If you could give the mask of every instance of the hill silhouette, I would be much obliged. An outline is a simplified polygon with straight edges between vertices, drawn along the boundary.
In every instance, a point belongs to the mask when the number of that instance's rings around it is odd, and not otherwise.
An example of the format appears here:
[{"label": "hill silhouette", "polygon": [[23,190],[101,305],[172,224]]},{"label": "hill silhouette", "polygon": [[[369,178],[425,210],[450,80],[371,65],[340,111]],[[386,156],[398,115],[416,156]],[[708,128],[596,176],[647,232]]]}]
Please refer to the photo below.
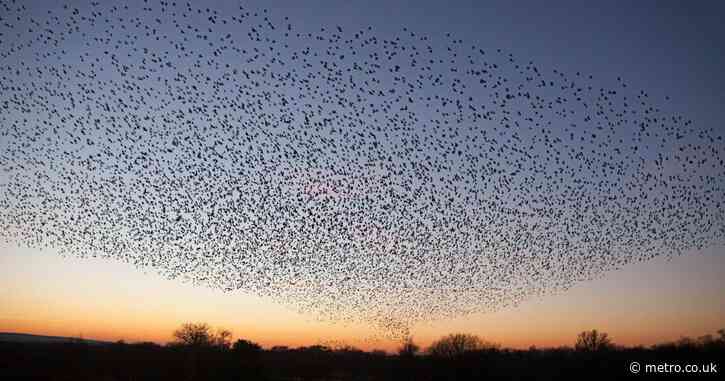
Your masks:
[{"label": "hill silhouette", "polygon": [[49,344],[70,343],[84,343],[90,345],[109,345],[113,344],[112,342],[76,337],[49,336],[45,335],[39,335],[20,333],[0,332],[0,342],[9,343]]}]

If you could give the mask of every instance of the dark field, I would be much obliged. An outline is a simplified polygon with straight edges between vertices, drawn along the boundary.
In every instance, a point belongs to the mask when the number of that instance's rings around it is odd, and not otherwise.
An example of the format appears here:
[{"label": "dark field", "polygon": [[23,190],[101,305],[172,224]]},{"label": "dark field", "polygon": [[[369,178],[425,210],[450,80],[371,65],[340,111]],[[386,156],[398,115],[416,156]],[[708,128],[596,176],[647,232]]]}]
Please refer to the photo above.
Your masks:
[{"label": "dark field", "polygon": [[[501,379],[522,380],[603,379],[718,379],[725,350],[725,332],[721,330],[717,336],[708,336],[649,347],[625,348],[610,344],[602,346],[567,348],[516,350],[502,349],[495,345],[481,346],[477,349],[432,347],[417,354],[415,349],[394,354],[361,351],[350,347],[333,349],[323,346],[295,348],[277,347],[266,350],[245,340],[220,345],[172,344],[165,346],[150,343],[130,344],[120,343],[101,345],[81,342],[53,343],[0,343],[0,380],[107,380],[111,381],[142,380],[465,380]],[[678,365],[684,368],[688,364],[708,367],[715,363],[717,373],[701,373],[659,374],[644,370],[646,364],[660,365],[662,370],[669,366],[670,372]],[[638,375],[632,374],[629,369],[634,361],[642,365]]]}]

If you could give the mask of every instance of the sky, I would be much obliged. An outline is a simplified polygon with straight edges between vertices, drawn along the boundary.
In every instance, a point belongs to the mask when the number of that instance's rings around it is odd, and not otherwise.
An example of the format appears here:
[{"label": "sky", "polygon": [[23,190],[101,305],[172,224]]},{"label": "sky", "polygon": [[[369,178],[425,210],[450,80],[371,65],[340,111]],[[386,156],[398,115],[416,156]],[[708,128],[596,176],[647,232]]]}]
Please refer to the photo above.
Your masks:
[{"label": "sky", "polygon": [[[321,25],[340,25],[352,31],[373,26],[377,35],[395,35],[403,26],[418,33],[442,38],[446,33],[486,49],[502,49],[522,59],[532,59],[541,67],[591,74],[605,87],[621,76],[635,89],[644,89],[658,97],[672,96],[671,111],[687,115],[695,124],[722,130],[725,76],[720,69],[725,61],[725,50],[718,36],[725,35],[725,29],[718,17],[725,9],[719,2],[686,3],[673,1],[607,2],[568,2],[382,1],[353,2],[352,1],[244,1],[245,8],[268,9],[271,15],[288,16],[299,29],[314,31]],[[53,250],[26,249],[9,242],[0,247],[0,330],[53,335],[79,335],[96,339],[168,342],[174,328],[187,321],[203,321],[232,330],[236,337],[250,338],[266,346],[311,344],[338,339],[366,348],[379,347],[393,349],[395,342],[359,342],[359,338],[375,334],[369,327],[319,322],[267,299],[239,291],[226,293],[165,278],[151,268],[145,273],[126,263],[108,260],[61,257]],[[629,345],[648,344],[690,336],[695,337],[725,328],[725,247],[717,246],[698,251],[691,251],[668,262],[665,258],[629,265],[598,280],[578,284],[566,292],[525,301],[518,307],[415,326],[411,332],[423,344],[449,332],[466,331],[510,347],[571,345],[578,331],[595,328],[609,332],[617,343]],[[29,7],[40,17],[50,6],[59,9],[63,3],[29,2]],[[236,8],[237,2],[209,1],[207,6],[222,10]]]},{"label": "sky", "polygon": [[[316,320],[292,309],[243,292],[229,293],[164,278],[151,269],[145,272],[123,262],[88,258],[64,258],[51,251],[24,249],[2,245],[0,261],[0,331],[93,338],[102,340],[151,341],[162,343],[172,340],[172,332],[184,322],[206,322],[213,326],[232,330],[234,337],[253,340],[268,348],[277,345],[291,346],[345,343],[367,349],[380,348],[393,351],[399,343],[384,339],[373,340],[376,332],[363,324],[341,324]],[[547,347],[573,344],[577,333],[594,328],[609,333],[616,343],[623,345],[647,345],[716,333],[725,322],[725,276],[724,247],[720,246],[698,252],[690,252],[669,261],[663,258],[626,267],[599,280],[580,284],[566,292],[527,301],[517,307],[491,313],[479,314],[418,325],[411,330],[416,342],[426,345],[443,335],[456,332],[472,333],[493,342],[512,348]]]}]

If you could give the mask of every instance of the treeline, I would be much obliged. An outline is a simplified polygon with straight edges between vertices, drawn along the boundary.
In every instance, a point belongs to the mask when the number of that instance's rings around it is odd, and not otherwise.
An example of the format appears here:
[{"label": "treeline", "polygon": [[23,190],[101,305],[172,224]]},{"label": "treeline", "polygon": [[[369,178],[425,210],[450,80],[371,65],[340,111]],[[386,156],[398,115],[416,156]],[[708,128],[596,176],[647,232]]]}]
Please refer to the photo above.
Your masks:
[{"label": "treeline", "polygon": [[[153,343],[128,344],[123,342],[102,346],[80,342],[44,344],[0,343],[0,380],[105,380],[109,381],[146,380],[251,380],[287,381],[296,380],[459,380],[510,379],[514,380],[617,379],[631,377],[642,379],[657,377],[672,378],[673,374],[645,372],[645,364],[705,365],[715,363],[718,373],[700,373],[698,377],[721,377],[725,347],[725,330],[695,339],[684,338],[676,342],[646,347],[622,347],[615,344],[607,334],[592,330],[579,334],[573,347],[519,350],[507,349],[469,334],[454,334],[443,337],[423,350],[410,338],[406,339],[395,354],[378,351],[364,351],[348,346],[333,347],[318,345],[297,348],[275,347],[266,350],[254,342],[241,339],[232,342],[230,332],[222,330],[213,331],[207,324],[186,324],[174,333],[175,341],[164,346]],[[630,366],[634,361],[642,366],[638,374],[632,374]]]}]

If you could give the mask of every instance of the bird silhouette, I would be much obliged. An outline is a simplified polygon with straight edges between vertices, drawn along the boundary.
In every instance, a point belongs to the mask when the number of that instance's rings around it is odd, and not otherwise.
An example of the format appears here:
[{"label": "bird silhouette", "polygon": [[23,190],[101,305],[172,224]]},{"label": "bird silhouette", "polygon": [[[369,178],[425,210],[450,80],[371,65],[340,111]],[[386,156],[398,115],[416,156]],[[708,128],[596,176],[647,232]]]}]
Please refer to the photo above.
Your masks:
[{"label": "bird silhouette", "polygon": [[0,102],[0,234],[6,241],[37,248],[55,248],[64,255],[109,257],[156,270],[164,276],[230,291],[240,290],[266,297],[324,319],[340,322],[366,322],[390,337],[407,336],[412,324],[511,307],[529,299],[563,291],[634,263],[721,243],[725,232],[723,200],[723,133],[667,111],[669,96],[661,106],[644,91],[632,91],[620,76],[606,89],[590,75],[542,67],[499,49],[469,45],[451,35],[426,37],[406,27],[395,35],[376,35],[373,26],[356,31],[336,25],[305,29],[303,21],[242,8],[228,12],[177,2],[92,3],[51,9],[40,17],[19,1],[0,0]]}]

